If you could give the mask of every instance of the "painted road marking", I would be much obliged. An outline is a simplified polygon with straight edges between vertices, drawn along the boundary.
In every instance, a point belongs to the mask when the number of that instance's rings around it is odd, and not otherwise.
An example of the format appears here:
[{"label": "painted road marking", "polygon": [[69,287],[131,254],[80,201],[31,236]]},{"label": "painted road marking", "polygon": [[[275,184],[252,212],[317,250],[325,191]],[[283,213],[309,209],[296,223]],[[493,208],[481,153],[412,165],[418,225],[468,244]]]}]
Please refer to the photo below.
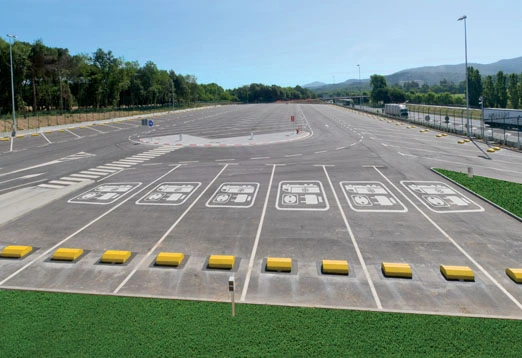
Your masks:
[{"label": "painted road marking", "polygon": [[99,175],[94,175],[78,174],[72,174],[71,177],[86,178],[91,179],[95,179],[99,177]]},{"label": "painted road marking", "polygon": [[260,183],[240,182],[242,183],[232,182],[224,182],[220,186],[207,202],[206,207],[224,207],[245,208],[249,208],[253,206],[259,187]]},{"label": "painted road marking", "polygon": [[99,172],[87,170],[85,171],[81,171],[80,174],[91,175],[96,175],[97,177],[107,175],[107,173],[105,172]]},{"label": "painted road marking", "polygon": [[393,187],[423,216],[446,238],[468,259],[487,277],[520,309],[522,310],[522,304],[510,293],[485,269],[469,254],[447,233],[430,217],[423,211],[405,194],[389,179],[381,172],[378,168],[374,167],[375,170]]},{"label": "painted road marking", "polygon": [[69,181],[81,182],[85,181],[89,181],[91,179],[84,178],[80,178],[66,177],[62,177],[59,179]]},{"label": "painted road marking", "polygon": [[266,159],[270,159],[270,157],[253,157],[249,159],[254,160],[259,160]]},{"label": "painted road marking", "polygon": [[74,237],[106,216],[117,209],[138,194],[145,190],[171,173],[179,167],[179,165],[164,174],[138,191],[114,206],[101,215],[91,221],[70,235],[39,255],[1,281],[0,282],[0,286],[4,285],[8,281],[32,265],[36,262],[47,256],[72,238]]},{"label": "painted road marking", "polygon": [[[180,216],[156,243],[144,256],[142,259],[113,292],[114,294],[118,293],[120,289],[124,286],[143,264],[161,244],[176,227],[190,211],[194,206],[201,198],[219,177],[225,170],[229,164],[225,164],[223,168],[220,171],[208,185],[200,194],[187,208]],[[0,281],[0,285],[2,284]]]},{"label": "painted road marking", "polygon": [[71,185],[79,183],[77,182],[69,181],[57,180],[56,180],[49,181],[49,184],[54,184],[67,185]]},{"label": "painted road marking", "polygon": [[455,213],[478,212],[483,212],[485,209],[451,187],[444,183],[435,181],[401,181],[401,184],[425,206],[430,210],[437,213]]},{"label": "painted road marking", "polygon": [[243,287],[242,293],[240,299],[241,303],[245,301],[250,279],[253,268],[258,246],[266,213],[269,197],[272,185],[275,172],[276,164],[272,164],[272,170],[265,199],[260,220],[258,226],[254,243],[252,251],[250,256],[248,268]]},{"label": "painted road marking", "polygon": [[310,180],[312,181],[281,181],[279,184],[276,203],[276,208],[279,210],[301,210],[324,211],[329,210],[329,205],[326,197],[324,193],[324,189],[320,181]]},{"label": "painted road marking", "polygon": [[341,181],[340,185],[344,193],[346,199],[351,209],[358,212],[406,212],[409,210],[400,201],[383,183],[375,181],[353,182],[355,181]]},{"label": "painted road marking", "polygon": [[186,202],[191,195],[198,189],[202,182],[164,182],[157,186],[140,199],[136,201],[136,204],[141,205],[180,205]]},{"label": "painted road marking", "polygon": [[379,310],[383,308],[379,297],[376,290],[365,262],[359,247],[354,234],[343,210],[339,199],[329,175],[325,165],[323,169],[326,176],[339,210],[344,222],[345,226],[346,227],[353,245],[362,268],[369,285],[370,290],[372,294],[376,305]]},{"label": "painted road marking", "polygon": [[69,200],[68,203],[87,204],[105,205],[114,203],[115,202],[131,192],[143,184],[140,182],[132,182],[130,183],[117,183],[103,184],[89,190]]},{"label": "painted road marking", "polygon": [[132,167],[132,165],[126,164],[118,164],[118,162],[112,162],[114,163],[106,164],[114,167],[117,167],[121,169],[122,168],[127,168]]},{"label": "painted road marking", "polygon": [[49,184],[39,184],[38,187],[53,189],[60,189],[64,187],[62,186],[55,185]]}]

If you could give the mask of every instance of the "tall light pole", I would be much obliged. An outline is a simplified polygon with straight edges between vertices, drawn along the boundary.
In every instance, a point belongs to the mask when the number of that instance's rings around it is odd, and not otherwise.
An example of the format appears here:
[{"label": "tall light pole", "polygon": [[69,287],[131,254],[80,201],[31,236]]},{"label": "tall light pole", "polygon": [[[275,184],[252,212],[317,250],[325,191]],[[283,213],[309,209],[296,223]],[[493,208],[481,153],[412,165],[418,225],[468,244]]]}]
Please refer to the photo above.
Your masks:
[{"label": "tall light pole", "polygon": [[14,80],[13,69],[12,48],[12,44],[13,40],[11,39],[15,39],[17,38],[15,35],[11,34],[6,34],[8,35],[6,36],[10,38],[10,59],[11,81],[12,103],[12,118],[13,124],[12,133],[12,137],[15,137],[16,133],[16,116],[15,109]]},{"label": "tall light pole", "polygon": [[465,73],[466,79],[466,115],[467,119],[466,124],[466,132],[468,137],[471,137],[470,132],[469,106],[469,94],[468,75],[467,54],[467,36],[466,21],[467,17],[468,16],[464,15],[457,20],[460,21],[464,20],[465,43],[465,69],[466,69]]},{"label": "tall light pole", "polygon": [[361,83],[360,68],[360,64],[357,64],[359,75],[359,84],[360,90],[359,88],[360,92],[360,109],[362,109],[362,87]]}]

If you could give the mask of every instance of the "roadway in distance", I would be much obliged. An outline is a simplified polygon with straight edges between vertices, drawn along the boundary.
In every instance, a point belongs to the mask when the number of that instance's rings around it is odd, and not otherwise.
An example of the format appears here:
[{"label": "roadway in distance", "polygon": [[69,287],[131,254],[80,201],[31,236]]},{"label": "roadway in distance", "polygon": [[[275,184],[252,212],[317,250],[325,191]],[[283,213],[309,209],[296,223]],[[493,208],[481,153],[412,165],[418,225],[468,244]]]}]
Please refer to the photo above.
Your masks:
[{"label": "roadway in distance", "polygon": [[[9,142],[0,142],[0,208],[1,212],[0,249],[8,245],[32,245],[33,251],[22,259],[0,259],[0,288],[7,288],[218,301],[229,301],[227,279],[234,274],[239,302],[460,315],[522,318],[522,288],[507,277],[504,269],[520,267],[521,223],[431,171],[431,166],[463,171],[472,165],[475,174],[522,182],[522,156],[506,149],[492,154],[493,160],[486,160],[471,143],[457,145],[457,136],[436,137],[434,131],[420,132],[420,128],[333,106],[310,104],[258,104],[208,108],[195,111],[169,113],[155,118],[153,128],[142,127],[139,120],[118,121],[15,139],[13,153],[9,153]],[[469,266],[475,273],[475,282],[448,281],[440,274],[439,265]],[[381,262],[408,263],[414,276],[410,279],[384,277]],[[183,252],[186,258],[177,269],[153,265],[158,252]],[[350,275],[329,275],[321,273],[321,260],[348,260]],[[83,248],[84,254],[74,263],[52,261],[51,256],[57,248]],[[105,250],[130,250],[133,256],[124,264],[103,264],[99,261]],[[208,269],[209,255],[234,255],[236,260],[232,270]],[[292,258],[292,269],[290,273],[266,271],[267,257]]]}]

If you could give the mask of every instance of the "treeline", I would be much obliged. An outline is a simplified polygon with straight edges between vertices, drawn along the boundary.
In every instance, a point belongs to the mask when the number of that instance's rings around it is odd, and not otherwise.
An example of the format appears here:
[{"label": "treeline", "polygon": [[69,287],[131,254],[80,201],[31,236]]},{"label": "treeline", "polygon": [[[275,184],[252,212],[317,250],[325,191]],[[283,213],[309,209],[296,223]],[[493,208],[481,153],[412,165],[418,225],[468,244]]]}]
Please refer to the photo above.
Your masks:
[{"label": "treeline", "polygon": [[[464,80],[457,85],[446,80],[442,80],[439,85],[430,86],[413,81],[407,82],[401,85],[395,85],[388,87],[385,77],[380,75],[372,75],[370,81],[371,89],[370,98],[373,103],[398,103],[406,101],[417,104],[440,105],[466,105],[465,94],[466,85]],[[479,70],[469,66],[468,71],[469,102],[471,107],[480,107],[482,98],[485,107],[518,109],[522,107],[522,73],[505,75],[501,70],[494,76],[489,75],[482,78]]]},{"label": "treeline", "polygon": [[[230,90],[225,90],[217,84],[198,84],[195,76],[178,74],[172,70],[167,71],[158,68],[153,62],[149,61],[142,66],[136,61],[127,61],[120,57],[116,57],[112,52],[99,49],[94,53],[89,55],[85,54],[71,55],[68,49],[48,47],[40,39],[32,44],[16,40],[12,46],[15,95],[17,111],[68,111],[75,109],[131,107],[138,106],[178,105],[187,106],[200,102],[235,101],[246,102],[267,102],[307,98],[314,96],[311,92],[298,86],[294,88],[286,88],[253,84]],[[0,114],[11,112],[11,87],[9,43],[0,38]]]}]

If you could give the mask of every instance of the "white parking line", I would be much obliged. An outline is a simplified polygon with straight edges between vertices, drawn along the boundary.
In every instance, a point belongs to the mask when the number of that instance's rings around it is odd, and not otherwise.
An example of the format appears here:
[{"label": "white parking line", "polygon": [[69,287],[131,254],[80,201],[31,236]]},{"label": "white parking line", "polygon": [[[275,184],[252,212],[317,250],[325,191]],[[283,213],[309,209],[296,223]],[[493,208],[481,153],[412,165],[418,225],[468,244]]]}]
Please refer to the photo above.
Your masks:
[{"label": "white parking line", "polygon": [[368,270],[361,252],[350,225],[349,224],[343,209],[332,182],[327,171],[326,166],[322,166],[330,186],[338,207],[347,229],[358,258],[367,280],[371,291],[378,309],[382,309],[382,305]]},{"label": "white parking line", "polygon": [[0,282],[0,286],[4,285],[5,283],[36,262],[49,254],[69,240],[109,214],[117,209],[124,204],[156,183],[161,180],[179,167],[178,165],[163,175],[153,181],[125,199],[111,208],[104,213],[88,223],[69,236],[67,237],[39,255],[1,281]]},{"label": "white parking line", "polygon": [[99,166],[95,167],[98,168],[106,170],[112,172],[114,172],[122,170],[122,168],[113,166]]},{"label": "white parking line", "polygon": [[62,180],[70,181],[81,182],[85,181],[89,181],[91,179],[84,178],[80,178],[64,177],[59,178]]},{"label": "white parking line", "polygon": [[118,162],[114,162],[109,164],[108,165],[116,167],[125,168],[133,167],[132,166],[132,165],[120,163]]},{"label": "white parking line", "polygon": [[118,293],[120,289],[124,286],[137,271],[156,249],[166,238],[174,229],[188,213],[200,199],[219,177],[223,172],[227,168],[228,164],[225,164],[221,170],[207,186],[200,194],[188,207],[156,243],[144,256],[140,262],[136,266],[129,274],[120,284],[113,292],[114,294]]},{"label": "white parking line", "polygon": [[67,185],[71,185],[76,184],[79,182],[69,181],[57,180],[53,180],[48,183],[50,184],[54,184]]},{"label": "white parking line", "polygon": [[374,167],[375,170],[391,185],[423,216],[445,237],[469,260],[487,277],[493,282],[493,284],[499,288],[518,308],[522,310],[522,304],[501,285],[498,281],[494,279],[492,275],[483,267],[469,254],[447,233],[432,219],[423,211],[404,193],[379,170],[378,168]]},{"label": "white parking line", "polygon": [[105,172],[99,172],[87,170],[85,171],[81,171],[80,174],[90,175],[103,176],[108,174]]},{"label": "white parking line", "polygon": [[78,135],[70,130],[68,129],[66,129],[66,133],[67,132],[77,137],[78,138],[83,138],[79,135]]},{"label": "white parking line", "polygon": [[254,160],[260,160],[265,159],[269,159],[272,157],[253,157],[249,159]]},{"label": "white parking line", "polygon": [[276,166],[279,166],[276,164],[272,164],[272,171],[268,186],[264,204],[263,207],[261,217],[259,222],[253,247],[250,257],[248,268],[243,287],[242,293],[240,298],[240,302],[244,302],[245,300],[252,271],[259,242],[266,213],[268,202],[269,197],[273,181]]},{"label": "white parking line", "polygon": [[290,155],[286,155],[284,156],[285,158],[294,157],[302,156],[302,154],[292,154]]},{"label": "white parking line", "polygon": [[63,188],[63,186],[47,184],[39,184],[38,187],[54,189],[59,189]]}]

